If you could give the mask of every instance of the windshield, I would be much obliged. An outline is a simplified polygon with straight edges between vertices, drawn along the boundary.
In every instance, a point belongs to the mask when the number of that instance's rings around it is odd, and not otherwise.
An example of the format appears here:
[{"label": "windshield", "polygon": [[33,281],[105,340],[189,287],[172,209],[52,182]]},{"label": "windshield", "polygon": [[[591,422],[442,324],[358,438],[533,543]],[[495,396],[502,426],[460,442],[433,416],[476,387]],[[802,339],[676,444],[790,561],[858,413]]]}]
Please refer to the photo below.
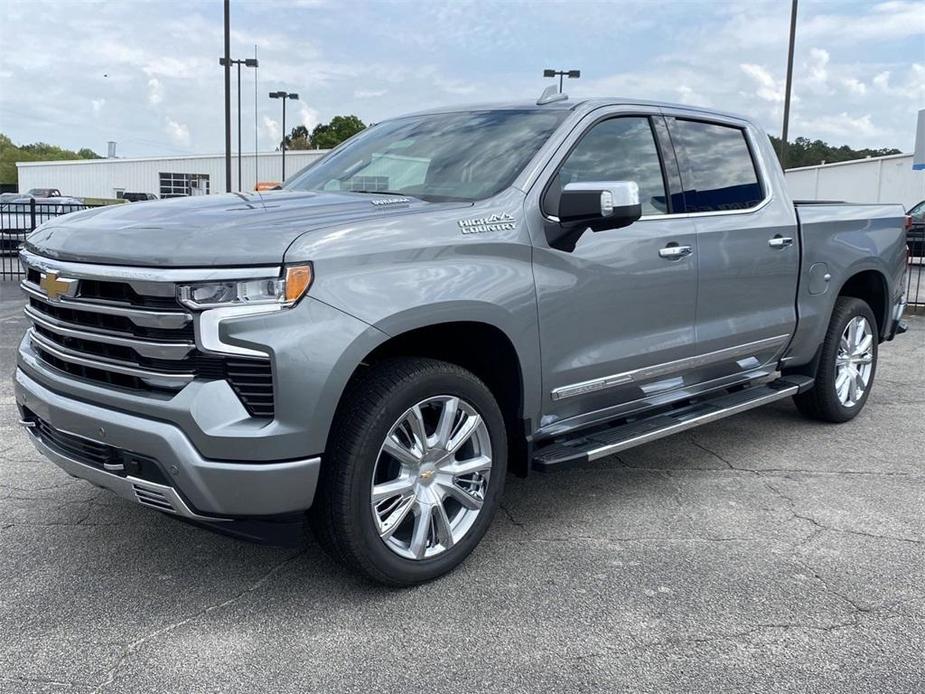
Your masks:
[{"label": "windshield", "polygon": [[568,111],[496,110],[408,117],[382,123],[361,133],[332,155],[302,172],[284,185],[285,189],[313,191],[336,191],[399,194],[431,201],[473,201],[490,197],[507,188],[567,115]]}]

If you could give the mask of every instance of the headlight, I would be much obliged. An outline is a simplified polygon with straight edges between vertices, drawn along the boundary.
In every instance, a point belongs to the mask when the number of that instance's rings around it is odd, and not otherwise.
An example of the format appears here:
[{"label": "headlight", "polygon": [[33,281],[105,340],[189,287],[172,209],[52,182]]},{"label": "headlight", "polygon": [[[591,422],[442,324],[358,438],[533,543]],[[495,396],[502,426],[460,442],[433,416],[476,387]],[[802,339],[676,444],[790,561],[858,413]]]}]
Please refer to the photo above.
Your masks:
[{"label": "headlight", "polygon": [[286,266],[281,277],[274,277],[240,280],[227,280],[186,284],[178,286],[177,291],[178,300],[187,307],[196,310],[224,307],[260,305],[273,305],[288,306],[294,304],[306,293],[312,282],[313,277],[312,266],[309,264]]}]

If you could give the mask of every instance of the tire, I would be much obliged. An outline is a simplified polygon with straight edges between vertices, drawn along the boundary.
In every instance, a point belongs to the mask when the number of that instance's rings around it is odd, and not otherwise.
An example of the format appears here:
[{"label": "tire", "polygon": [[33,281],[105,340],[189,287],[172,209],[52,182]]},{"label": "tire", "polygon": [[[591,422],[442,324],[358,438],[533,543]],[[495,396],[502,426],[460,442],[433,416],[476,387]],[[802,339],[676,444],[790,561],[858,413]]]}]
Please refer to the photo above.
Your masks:
[{"label": "tire", "polygon": [[[851,297],[839,297],[836,302],[822,348],[813,389],[793,397],[797,407],[805,417],[833,423],[846,422],[856,417],[863,408],[873,385],[877,366],[879,337],[877,322],[869,305],[862,300]],[[849,324],[868,326],[870,341],[869,348],[863,351],[863,355],[855,357],[858,361],[851,361],[848,369],[847,398],[844,377],[840,377],[840,362],[844,363],[845,346],[849,348],[848,353],[856,352],[852,343],[842,342]],[[860,394],[853,389],[853,383],[859,383],[864,387]],[[851,380],[851,366],[857,375],[857,380]]]},{"label": "tire", "polygon": [[[398,358],[377,363],[351,382],[339,406],[325,454],[310,521],[320,544],[331,557],[377,582],[395,586],[407,586],[429,581],[455,568],[470,554],[486,532],[501,499],[507,465],[507,444],[504,418],[492,393],[475,375],[454,364],[424,358]],[[373,503],[373,484],[382,495],[394,489],[395,497],[383,496],[376,507]]]}]

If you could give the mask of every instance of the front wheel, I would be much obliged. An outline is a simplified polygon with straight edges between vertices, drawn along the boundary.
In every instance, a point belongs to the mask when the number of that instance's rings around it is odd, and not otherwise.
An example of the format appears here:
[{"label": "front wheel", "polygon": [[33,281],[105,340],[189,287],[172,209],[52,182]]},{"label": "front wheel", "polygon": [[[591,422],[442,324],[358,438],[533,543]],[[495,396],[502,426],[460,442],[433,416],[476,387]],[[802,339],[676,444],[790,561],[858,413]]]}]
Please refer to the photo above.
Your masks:
[{"label": "front wheel", "polygon": [[837,423],[849,421],[860,412],[867,400],[875,376],[878,354],[878,330],[876,320],[868,304],[860,299],[849,297],[840,297],[836,303],[822,348],[814,388],[793,398],[798,408],[806,416],[825,421]]},{"label": "front wheel", "polygon": [[455,365],[430,359],[404,358],[377,363],[351,384],[339,409],[322,467],[322,474],[311,516],[316,535],[330,555],[380,582],[395,585],[410,585],[430,580],[454,568],[472,551],[488,528],[501,496],[506,468],[507,443],[503,416],[490,391],[475,375]]}]

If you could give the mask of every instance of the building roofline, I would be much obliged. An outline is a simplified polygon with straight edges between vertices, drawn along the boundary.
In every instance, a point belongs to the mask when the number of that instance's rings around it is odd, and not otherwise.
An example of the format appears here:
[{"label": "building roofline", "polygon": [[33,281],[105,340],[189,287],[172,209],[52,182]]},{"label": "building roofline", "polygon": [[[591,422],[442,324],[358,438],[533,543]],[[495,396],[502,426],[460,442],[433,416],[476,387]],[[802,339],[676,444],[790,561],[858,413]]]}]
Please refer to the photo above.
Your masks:
[{"label": "building roofline", "polygon": [[[65,160],[55,160],[20,162],[16,162],[16,167],[26,167],[56,165],[89,165],[107,163],[129,163],[170,160],[194,160],[224,158],[224,153],[217,154],[203,154],[158,156],[123,158],[112,158]],[[331,150],[295,150],[287,149],[287,154],[313,154],[322,155]],[[281,152],[274,151],[270,152],[260,152],[255,156],[260,157],[280,156]],[[253,158],[256,154],[252,153],[242,152],[242,159]],[[232,158],[236,159],[238,155],[234,154]]]},{"label": "building roofline", "polygon": [[869,162],[894,159],[898,159],[908,157],[912,157],[913,153],[901,153],[899,154],[885,155],[877,157],[865,157],[857,159],[799,167],[787,168],[786,172],[795,171],[800,171],[841,166],[855,164],[863,162]]}]

